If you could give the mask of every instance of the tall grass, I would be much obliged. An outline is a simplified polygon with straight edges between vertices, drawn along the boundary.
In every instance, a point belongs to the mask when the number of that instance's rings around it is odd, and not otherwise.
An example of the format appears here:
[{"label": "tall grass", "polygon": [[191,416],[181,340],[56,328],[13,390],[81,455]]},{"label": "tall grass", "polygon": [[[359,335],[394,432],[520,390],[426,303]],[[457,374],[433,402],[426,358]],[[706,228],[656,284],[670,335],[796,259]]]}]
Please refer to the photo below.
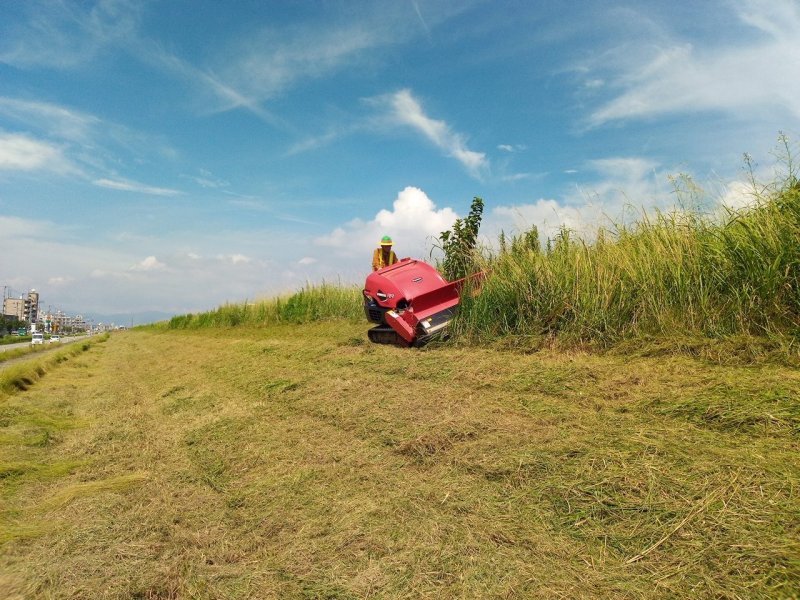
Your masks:
[{"label": "tall grass", "polygon": [[[479,294],[466,294],[453,328],[454,335],[465,341],[482,342],[508,335],[607,346],[624,340],[651,337],[660,338],[767,338],[795,351],[800,345],[800,187],[786,144],[788,175],[778,184],[758,190],[753,178],[755,205],[745,209],[715,214],[704,213],[698,208],[682,208],[669,212],[641,213],[635,222],[601,230],[589,240],[565,229],[543,247],[535,228],[511,240],[501,240],[501,252],[475,258],[487,275]],[[258,326],[276,323],[299,323],[336,318],[363,320],[361,296],[358,287],[324,284],[307,286],[293,295],[255,303],[227,304],[209,312],[179,316],[163,325],[169,329]]]},{"label": "tall grass", "polygon": [[278,323],[303,323],[335,318],[356,319],[363,319],[363,303],[360,288],[324,283],[319,285],[308,285],[294,294],[253,303],[226,304],[208,312],[184,315],[173,317],[165,326],[170,329],[192,329],[245,326],[261,326]]},{"label": "tall grass", "polygon": [[642,216],[635,224],[602,231],[590,242],[564,229],[542,249],[535,231],[520,236],[497,255],[483,258],[483,266],[489,274],[479,294],[464,298],[455,331],[465,338],[489,339],[508,334],[556,337],[568,340],[606,344],[641,335],[763,336],[776,337],[795,345],[800,341],[800,186],[793,177],[779,189],[761,196],[756,206],[714,217],[692,209]]}]

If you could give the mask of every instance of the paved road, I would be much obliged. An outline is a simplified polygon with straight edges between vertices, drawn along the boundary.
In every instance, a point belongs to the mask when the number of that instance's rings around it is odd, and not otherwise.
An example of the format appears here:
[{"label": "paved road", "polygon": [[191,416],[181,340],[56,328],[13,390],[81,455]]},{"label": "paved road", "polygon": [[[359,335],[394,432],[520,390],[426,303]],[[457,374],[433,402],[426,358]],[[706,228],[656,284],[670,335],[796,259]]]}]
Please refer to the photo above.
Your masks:
[{"label": "paved road", "polygon": [[16,348],[24,347],[28,346],[31,342],[22,342],[20,343],[8,344],[0,345],[0,352],[2,352]]},{"label": "paved road", "polygon": [[[56,350],[60,347],[86,338],[79,336],[75,337],[62,338],[63,341],[59,343],[47,343],[43,345],[44,352],[47,353],[52,350]],[[33,358],[42,356],[42,352],[27,353],[19,357],[0,362],[0,370],[1,370],[13,364]],[[0,353],[14,348],[29,347],[30,342],[24,342],[20,343],[4,345],[0,346]]]},{"label": "paved road", "polygon": [[[53,343],[45,342],[44,347],[47,348],[55,348],[61,345],[76,341],[85,337],[78,336],[76,337],[62,337],[60,343]],[[0,352],[2,352],[16,348],[22,348],[30,346],[30,341],[26,341],[24,342],[0,345]]]}]

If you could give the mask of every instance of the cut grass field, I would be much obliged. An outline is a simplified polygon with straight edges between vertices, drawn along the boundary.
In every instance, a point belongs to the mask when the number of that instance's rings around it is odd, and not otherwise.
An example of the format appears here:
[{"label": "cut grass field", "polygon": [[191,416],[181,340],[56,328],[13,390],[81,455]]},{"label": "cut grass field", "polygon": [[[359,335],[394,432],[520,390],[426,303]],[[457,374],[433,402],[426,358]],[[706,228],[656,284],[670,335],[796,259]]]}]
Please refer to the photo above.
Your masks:
[{"label": "cut grass field", "polygon": [[794,368],[761,360],[728,365],[666,351],[647,356],[542,351],[531,355],[498,348],[431,347],[423,351],[369,345],[365,340],[367,325],[343,320],[301,325],[278,324],[265,328],[128,331],[69,358],[25,388],[3,391],[0,401],[0,595],[5,598],[575,598],[620,597],[790,598],[800,596],[800,373]]}]

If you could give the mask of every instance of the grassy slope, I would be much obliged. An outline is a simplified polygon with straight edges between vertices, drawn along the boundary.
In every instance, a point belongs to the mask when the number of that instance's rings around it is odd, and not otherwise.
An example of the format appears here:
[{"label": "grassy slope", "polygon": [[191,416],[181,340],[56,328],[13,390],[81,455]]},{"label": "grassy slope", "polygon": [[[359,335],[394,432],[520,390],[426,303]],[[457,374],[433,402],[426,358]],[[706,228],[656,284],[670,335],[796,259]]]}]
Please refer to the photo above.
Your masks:
[{"label": "grassy slope", "polygon": [[776,365],[721,366],[686,357],[625,357],[444,348],[414,351],[364,344],[366,325],[336,322],[255,330],[127,332],[64,363],[25,392],[0,399],[0,544],[0,590],[7,597],[159,598],[538,597],[789,597],[800,594],[800,469],[798,447],[800,373]]}]

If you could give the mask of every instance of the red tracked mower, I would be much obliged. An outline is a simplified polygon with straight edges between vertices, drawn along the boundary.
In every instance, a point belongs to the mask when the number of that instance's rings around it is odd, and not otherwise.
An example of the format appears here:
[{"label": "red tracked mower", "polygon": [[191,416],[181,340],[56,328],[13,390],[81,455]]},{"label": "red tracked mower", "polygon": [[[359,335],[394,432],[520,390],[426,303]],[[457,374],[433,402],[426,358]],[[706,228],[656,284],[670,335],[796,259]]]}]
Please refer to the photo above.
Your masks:
[{"label": "red tracked mower", "polygon": [[364,290],[364,308],[367,319],[377,325],[368,331],[368,337],[373,343],[393,344],[406,347],[423,345],[432,339],[445,336],[447,328],[454,315],[460,301],[461,290],[468,279],[483,278],[481,273],[449,283],[430,265],[417,259],[405,258],[396,263],[373,272],[367,277]]}]

